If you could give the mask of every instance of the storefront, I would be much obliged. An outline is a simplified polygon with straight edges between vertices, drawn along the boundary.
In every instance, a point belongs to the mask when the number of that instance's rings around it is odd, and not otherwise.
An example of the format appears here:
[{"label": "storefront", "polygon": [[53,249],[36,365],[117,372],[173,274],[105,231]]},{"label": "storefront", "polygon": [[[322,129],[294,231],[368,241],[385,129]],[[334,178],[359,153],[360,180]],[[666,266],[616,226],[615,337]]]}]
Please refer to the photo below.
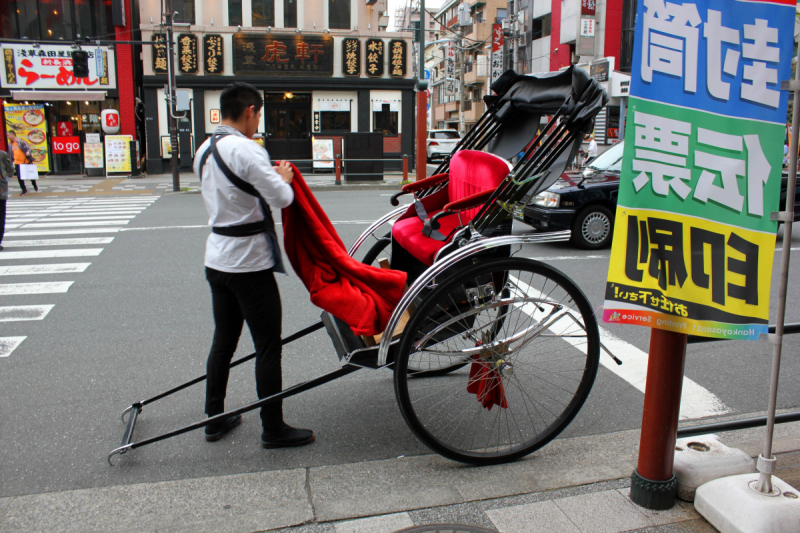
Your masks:
[{"label": "storefront", "polygon": [[74,47],[65,45],[35,44],[29,45],[2,43],[0,49],[5,65],[0,79],[0,100],[2,104],[4,125],[2,139],[5,145],[5,131],[12,129],[31,146],[40,174],[103,174],[103,167],[97,168],[96,153],[91,147],[88,156],[85,150],[86,140],[102,143],[101,112],[105,109],[120,110],[114,49],[106,46],[84,47],[89,56],[89,77],[78,78],[73,75],[71,53]]},{"label": "storefront", "polygon": [[[256,140],[263,143],[273,159],[306,160],[298,167],[312,169],[311,160],[337,156],[346,152],[345,137],[352,132],[380,132],[383,136],[383,156],[388,159],[401,159],[405,153],[413,166],[414,144],[414,79],[408,75],[408,42],[400,39],[341,37],[322,31],[247,33],[232,30],[227,33],[183,33],[175,36],[178,58],[177,87],[191,89],[192,111],[178,122],[181,169],[189,170],[195,149],[212,133],[221,120],[219,101],[222,90],[233,81],[246,81],[264,92],[263,122],[259,125]],[[154,173],[167,171],[170,156],[168,114],[163,88],[166,83],[165,52],[156,47],[151,51],[145,50],[145,105],[148,171]],[[163,35],[143,32],[145,39],[163,40]],[[331,171],[331,164],[316,164],[314,170]],[[399,161],[385,167],[400,167]]]}]

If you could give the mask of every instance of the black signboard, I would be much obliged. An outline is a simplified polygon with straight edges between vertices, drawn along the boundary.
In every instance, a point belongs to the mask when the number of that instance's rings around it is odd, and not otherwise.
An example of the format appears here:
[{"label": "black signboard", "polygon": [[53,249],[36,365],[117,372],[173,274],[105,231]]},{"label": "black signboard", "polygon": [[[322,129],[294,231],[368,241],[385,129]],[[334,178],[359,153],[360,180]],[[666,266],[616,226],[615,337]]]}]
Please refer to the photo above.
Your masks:
[{"label": "black signboard", "polygon": [[366,42],[366,72],[369,77],[379,77],[383,76],[384,68],[384,58],[385,46],[383,40],[379,39],[368,39]]},{"label": "black signboard", "polygon": [[599,82],[604,82],[608,81],[609,71],[609,60],[604,60],[596,63],[592,63],[590,66],[590,77],[594,79]]},{"label": "black signboard", "polygon": [[196,36],[192,34],[178,34],[178,71],[182,74],[194,74],[198,72],[198,40]]},{"label": "black signboard", "polygon": [[224,70],[223,49],[223,39],[221,35],[215,34],[206,34],[203,38],[203,58],[204,72],[207,74],[222,74]]},{"label": "black signboard", "polygon": [[333,38],[329,36],[315,36],[296,34],[277,35],[273,34],[234,34],[233,39],[233,70],[235,75],[261,75],[265,76],[276,75],[299,76],[333,76]]},{"label": "black signboard", "polygon": [[391,40],[389,43],[389,51],[390,65],[389,70],[390,76],[400,78],[405,77],[406,73],[407,51],[406,42],[401,40]]},{"label": "black signboard", "polygon": [[356,77],[360,76],[361,69],[360,60],[360,40],[355,38],[344,38],[342,41],[342,72],[344,76],[352,76]]},{"label": "black signboard", "polygon": [[313,114],[313,131],[315,132],[319,132],[320,130],[320,112],[316,111]]},{"label": "black signboard", "polygon": [[152,54],[153,63],[152,67],[155,74],[168,74],[167,57],[167,51],[166,38],[164,34],[155,34],[152,39],[155,44],[153,45]]}]

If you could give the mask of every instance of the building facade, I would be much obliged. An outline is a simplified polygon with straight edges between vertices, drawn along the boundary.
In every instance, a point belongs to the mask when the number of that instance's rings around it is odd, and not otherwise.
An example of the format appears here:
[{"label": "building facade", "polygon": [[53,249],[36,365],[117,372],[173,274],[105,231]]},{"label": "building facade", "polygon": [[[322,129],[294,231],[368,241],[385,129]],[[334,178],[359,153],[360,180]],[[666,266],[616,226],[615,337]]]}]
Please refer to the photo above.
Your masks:
[{"label": "building facade", "polygon": [[[117,110],[118,134],[131,136],[135,143],[141,136],[143,122],[137,118],[137,90],[141,77],[141,66],[133,60],[138,49],[124,42],[136,39],[131,30],[138,25],[138,13],[131,8],[131,0],[91,0],[69,1],[33,0],[1,0],[0,5],[0,47],[4,62],[4,70],[0,79],[0,110],[4,126],[0,131],[0,147],[6,147],[6,129],[15,129],[30,145],[41,174],[101,174],[105,171],[102,151],[88,151],[87,145],[102,146],[101,114],[104,109]],[[82,44],[81,48],[89,54],[89,77],[77,78],[73,72],[71,54],[76,48],[69,41],[85,43],[87,39],[103,38],[102,44]]]},{"label": "building facade", "polygon": [[[225,0],[213,3],[185,0],[173,1],[173,10],[179,11],[175,33],[177,87],[191,90],[191,111],[178,121],[181,168],[189,169],[196,149],[220,123],[219,97],[223,89],[235,80],[252,84],[264,93],[263,123],[259,127],[256,140],[266,146],[273,160],[310,161],[316,152],[333,150],[330,156],[342,155],[348,133],[381,133],[384,158],[398,159],[407,154],[413,166],[414,144],[414,87],[411,34],[387,32],[386,0],[365,3],[357,0]],[[159,45],[142,49],[148,171],[161,173],[169,165],[168,109],[164,97],[167,74],[165,35],[163,28],[154,27],[160,19],[161,0],[139,0],[142,39],[159,41]]]}]

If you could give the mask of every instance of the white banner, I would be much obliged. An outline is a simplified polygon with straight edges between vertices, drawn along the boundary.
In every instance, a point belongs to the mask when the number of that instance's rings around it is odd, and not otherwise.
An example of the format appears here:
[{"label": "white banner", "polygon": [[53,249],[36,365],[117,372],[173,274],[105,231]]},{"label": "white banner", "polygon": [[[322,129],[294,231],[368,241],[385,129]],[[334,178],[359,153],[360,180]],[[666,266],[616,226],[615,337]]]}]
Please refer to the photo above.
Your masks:
[{"label": "white banner", "polygon": [[[74,75],[71,55],[72,47],[65,45],[40,45],[34,49],[33,44],[2,44],[2,54],[4,65],[3,73],[0,77],[0,87],[6,88],[39,90],[46,89],[78,89],[103,90],[116,88],[116,70],[114,66],[114,51],[106,47],[86,49],[88,56],[89,77],[77,79]],[[98,49],[103,55],[100,60],[105,67],[105,76],[98,75],[97,60]]]},{"label": "white banner", "polygon": [[350,111],[350,100],[319,100],[319,111]]}]

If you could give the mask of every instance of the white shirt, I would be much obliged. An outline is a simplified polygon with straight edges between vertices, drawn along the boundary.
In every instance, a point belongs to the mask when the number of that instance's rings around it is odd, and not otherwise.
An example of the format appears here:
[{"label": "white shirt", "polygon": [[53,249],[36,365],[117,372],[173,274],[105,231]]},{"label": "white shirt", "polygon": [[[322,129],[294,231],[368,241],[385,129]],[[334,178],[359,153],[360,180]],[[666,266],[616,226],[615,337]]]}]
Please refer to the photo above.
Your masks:
[{"label": "white shirt", "polygon": [[[215,133],[228,135],[218,140],[217,147],[220,156],[234,174],[253,185],[271,207],[281,209],[291,204],[294,198],[292,189],[273,168],[266,150],[234,128],[227,126],[219,126]],[[222,172],[213,155],[209,155],[201,176],[201,190],[211,226],[224,227],[262,221],[264,217],[258,199],[237,188]],[[205,255],[205,266],[224,272],[237,273],[261,271],[273,267],[275,263],[271,250],[263,233],[247,237],[230,237],[211,233],[207,239]],[[198,174],[201,158],[210,146],[210,140],[206,140],[198,150],[194,160],[194,172]]]},{"label": "white shirt", "polygon": [[589,144],[588,151],[588,156],[591,157],[596,157],[597,155],[597,144],[595,140],[596,139],[591,139]]}]

